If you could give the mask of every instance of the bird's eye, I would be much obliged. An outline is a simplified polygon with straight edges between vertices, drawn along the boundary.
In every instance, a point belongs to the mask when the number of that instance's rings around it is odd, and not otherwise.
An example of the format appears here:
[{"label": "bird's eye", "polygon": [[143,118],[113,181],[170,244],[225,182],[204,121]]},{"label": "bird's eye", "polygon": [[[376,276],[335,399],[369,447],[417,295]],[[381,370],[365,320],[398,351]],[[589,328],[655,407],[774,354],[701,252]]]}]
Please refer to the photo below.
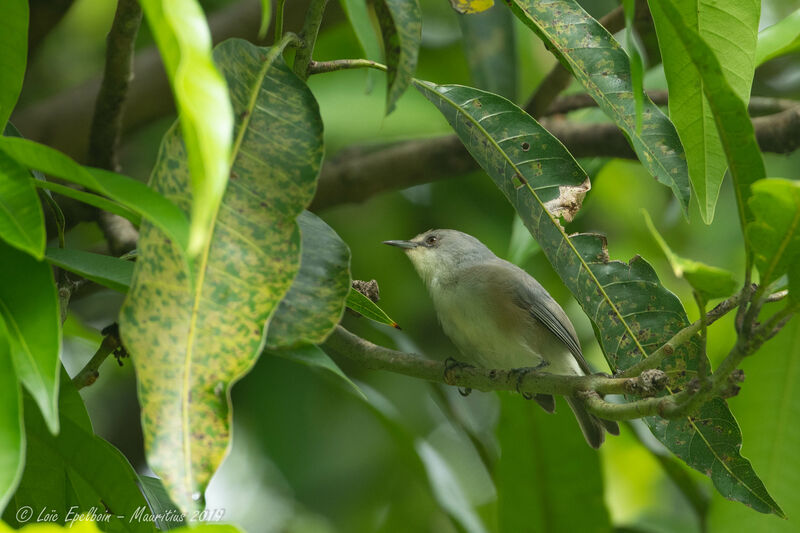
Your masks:
[{"label": "bird's eye", "polygon": [[425,244],[428,246],[432,246],[436,244],[438,240],[438,237],[434,235],[429,235],[425,240]]}]

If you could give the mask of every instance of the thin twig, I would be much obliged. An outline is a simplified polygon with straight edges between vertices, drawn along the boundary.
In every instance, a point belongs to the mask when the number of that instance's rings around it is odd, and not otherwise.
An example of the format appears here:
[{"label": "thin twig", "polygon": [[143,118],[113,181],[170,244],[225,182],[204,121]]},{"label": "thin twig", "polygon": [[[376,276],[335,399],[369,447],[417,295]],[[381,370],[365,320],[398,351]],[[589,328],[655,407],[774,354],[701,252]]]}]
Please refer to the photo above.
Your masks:
[{"label": "thin twig", "polygon": [[282,36],[283,32],[283,28],[284,10],[285,0],[277,0],[276,12],[275,16],[274,39],[274,43],[278,44]]},{"label": "thin twig", "polygon": [[76,374],[72,381],[76,388],[80,389],[93,384],[99,376],[99,368],[109,355],[122,346],[117,333],[113,332],[105,336],[100,346],[96,352],[86,365]]},{"label": "thin twig", "polygon": [[339,59],[341,60],[326,61],[324,62],[310,61],[307,71],[309,75],[331,72],[341,70],[367,68],[371,68],[383,71],[387,70],[386,66],[377,62],[365,59]]}]

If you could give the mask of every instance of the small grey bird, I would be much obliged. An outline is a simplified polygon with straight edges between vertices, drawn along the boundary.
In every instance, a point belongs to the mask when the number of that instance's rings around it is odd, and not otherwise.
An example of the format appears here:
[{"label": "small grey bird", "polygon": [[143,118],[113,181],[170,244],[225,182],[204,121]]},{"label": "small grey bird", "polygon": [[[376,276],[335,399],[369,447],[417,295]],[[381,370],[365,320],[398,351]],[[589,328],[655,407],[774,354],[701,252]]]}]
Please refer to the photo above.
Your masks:
[{"label": "small grey bird", "polygon": [[[548,373],[567,375],[585,375],[591,372],[583,356],[576,332],[565,312],[536,280],[519,267],[498,257],[476,238],[456,230],[438,229],[425,232],[408,241],[385,241],[384,244],[402,248],[427,286],[444,331],[462,353],[467,362],[486,368],[502,369],[543,366]],[[567,401],[574,414],[589,445],[597,449],[604,442],[604,430],[615,435],[620,434],[616,422],[599,419],[588,413],[579,397],[567,397]],[[552,395],[536,395],[536,401],[551,413],[555,407]]]}]

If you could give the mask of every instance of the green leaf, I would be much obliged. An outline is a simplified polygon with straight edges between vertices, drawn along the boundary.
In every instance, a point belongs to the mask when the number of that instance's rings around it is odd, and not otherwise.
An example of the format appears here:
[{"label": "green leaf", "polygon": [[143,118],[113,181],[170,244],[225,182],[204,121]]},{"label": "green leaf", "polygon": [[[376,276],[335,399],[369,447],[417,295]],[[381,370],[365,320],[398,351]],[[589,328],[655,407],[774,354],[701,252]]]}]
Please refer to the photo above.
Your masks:
[{"label": "green leaf", "polygon": [[391,326],[395,328],[400,329],[397,323],[393,320],[375,303],[363,294],[351,287],[347,296],[346,306],[352,310],[371,320]]},{"label": "green leaf", "polygon": [[574,75],[600,107],[622,130],[630,141],[640,161],[656,180],[672,189],[683,210],[687,215],[690,196],[689,178],[683,148],[674,126],[669,120],[646,95],[643,99],[641,134],[637,133],[635,101],[632,91],[630,66],[627,54],[607,31],[572,0],[556,0],[544,4],[535,0],[514,0],[510,4],[512,11],[542,39],[561,62]]},{"label": "green leaf", "polygon": [[88,193],[79,189],[74,188],[48,181],[35,179],[32,184],[38,188],[43,190],[55,192],[63,196],[71,198],[96,207],[102,210],[119,215],[129,220],[135,225],[141,224],[141,215],[115,202],[93,193]]},{"label": "green leaf", "polygon": [[[280,47],[260,48],[237,39],[223,42],[215,49],[215,60],[227,78],[237,119],[235,148],[228,187],[214,223],[212,238],[193,262],[191,273],[181,260],[181,250],[165,238],[160,229],[147,222],[142,224],[133,282],[121,312],[119,329],[136,367],[148,464],[162,479],[173,501],[184,511],[197,505],[209,480],[228,450],[231,415],[228,392],[232,384],[250,369],[261,351],[267,321],[288,289],[300,265],[300,233],[295,219],[312,200],[323,153],[321,117],[312,93],[283,63]],[[150,185],[188,211],[192,204],[184,145],[176,126],[165,135]]]},{"label": "green leaf", "polygon": [[143,494],[155,519],[153,524],[160,530],[173,530],[185,524],[185,520],[181,512],[169,497],[163,484],[160,479],[143,475],[139,475],[139,481]]},{"label": "green leaf", "polygon": [[[607,532],[611,530],[610,517],[604,503],[602,474],[599,455],[586,445],[575,420],[565,403],[559,399],[556,415],[550,415],[519,397],[504,393],[501,397],[501,414],[497,432],[500,448],[500,457],[495,466],[495,477],[498,494],[498,512],[501,531],[543,531]],[[576,504],[581,511],[576,513]]]},{"label": "green leaf", "polygon": [[[597,338],[612,371],[628,368],[663,344],[689,323],[681,302],[661,284],[651,266],[638,256],[625,263],[609,260],[605,237],[593,234],[576,234],[569,236],[559,222],[559,215],[570,221],[589,185],[581,169],[562,145],[527,114],[503,98],[471,88],[418,83],[418,88],[438,107],[472,155],[510,201],[560,277],[593,323]],[[762,512],[783,513],[753,471],[748,461],[740,456],[741,435],[733,417],[722,399],[703,404],[693,419],[668,420],[652,417],[645,419],[654,435],[669,449],[689,465],[709,476],[723,495],[743,502]],[[663,362],[661,367],[671,378],[669,390],[684,383],[696,374],[702,352],[696,336]]]},{"label": "green leaf", "polygon": [[388,80],[387,85],[387,104],[386,111],[387,115],[393,111],[397,101],[409,86],[416,70],[420,43],[422,26],[421,13],[417,0],[377,0],[374,5],[381,31],[386,59]]},{"label": "green leaf", "polygon": [[[651,9],[656,29],[666,77],[669,87],[669,104],[670,116],[677,129],[685,149],[692,186],[697,198],[703,220],[708,224],[712,222],[721,185],[727,166],[725,154],[708,97],[703,92],[703,83],[699,70],[690,67],[692,60],[667,16],[655,2]],[[694,32],[698,32],[716,58],[725,58],[720,64],[726,81],[742,101],[748,102],[755,64],[756,37],[760,12],[760,0],[728,3],[722,8],[711,0],[681,0],[674,3],[676,10],[680,11],[684,23]]]},{"label": "green leaf", "polygon": [[732,273],[726,270],[689,259],[682,258],[673,252],[655,227],[647,211],[641,210],[647,226],[651,234],[664,253],[676,277],[683,278],[706,300],[730,296],[736,289],[737,283]]},{"label": "green leaf", "polygon": [[757,437],[748,440],[744,450],[763,474],[765,481],[783,505],[790,520],[778,520],[761,516],[741,506],[734,505],[714,495],[708,519],[709,531],[745,531],[749,533],[791,533],[797,530],[795,517],[800,516],[800,493],[797,489],[800,469],[800,456],[796,453],[800,445],[800,426],[794,422],[800,417],[800,320],[796,316],[774,339],[763,345],[757,353],[747,359],[746,366],[747,380],[739,395],[729,400],[744,433]]},{"label": "green leaf", "polygon": [[271,349],[266,349],[265,354],[269,356],[279,356],[305,365],[314,368],[320,368],[331,373],[348,385],[357,395],[365,399],[367,398],[361,390],[322,349],[315,345],[306,344],[289,348]]},{"label": "green leaf", "polygon": [[2,18],[0,16],[0,57],[2,61],[0,65],[0,131],[3,131],[10,115],[16,104],[22,87],[27,62],[28,26],[28,3],[24,0],[5,0],[3,4]]},{"label": "green leaf", "polygon": [[0,150],[0,237],[8,243],[38,259],[42,259],[46,239],[44,221],[44,216],[39,199],[30,177],[29,171]]},{"label": "green leaf", "polygon": [[512,224],[511,234],[507,259],[511,262],[517,265],[521,265],[541,250],[539,244],[535,241],[519,216],[515,214]]},{"label": "green leaf", "polygon": [[210,32],[202,9],[196,0],[142,0],[141,4],[162,57],[174,93],[188,159],[192,191],[189,246],[190,255],[194,256],[206,247],[228,181],[232,147],[233,115],[225,81],[215,67],[211,50],[212,44]]},{"label": "green leaf", "polygon": [[27,436],[27,461],[22,479],[3,519],[18,527],[24,524],[16,524],[15,515],[18,509],[29,505],[34,511],[34,517],[42,510],[58,513],[57,523],[63,524],[69,510],[74,506],[73,513],[87,513],[92,510],[101,517],[109,513],[108,522],[103,524],[104,530],[115,532],[150,532],[154,530],[149,522],[135,519],[137,509],[147,510],[147,505],[138,487],[138,477],[124,456],[113,446],[93,433],[82,400],[66,374],[62,373],[62,389],[60,395],[60,433],[56,436],[51,435],[28,396],[25,400],[25,425]]},{"label": "green leaf", "polygon": [[266,348],[290,347],[305,344],[317,344],[323,342],[341,319],[350,286],[350,250],[332,228],[311,212],[305,211],[297,219],[300,228],[302,252],[299,271],[290,288],[281,301],[269,322]]},{"label": "green leaf", "polygon": [[76,249],[58,248],[49,247],[46,252],[47,261],[68,271],[72,272],[101,285],[123,293],[127,292],[131,284],[134,268],[133,262],[120,259],[110,256],[92,253]]},{"label": "green leaf", "polygon": [[[377,61],[381,61],[381,46],[370,18],[366,0],[340,0],[341,7],[345,13],[354,32],[361,48],[365,58],[370,60]],[[373,83],[374,70],[367,70],[367,92],[371,91]]]},{"label": "green leaf", "polygon": [[23,423],[22,400],[21,389],[12,363],[8,332],[3,319],[0,314],[0,515],[2,513],[16,489],[21,478],[25,463],[25,432]]},{"label": "green leaf", "polygon": [[484,12],[490,9],[494,4],[494,0],[450,0],[451,5],[455,11],[461,14],[476,14]]},{"label": "green leaf", "polygon": [[517,83],[516,53],[514,31],[514,18],[505,6],[498,4],[491,7],[492,0],[488,0],[490,9],[474,15],[459,15],[458,18],[461,28],[466,57],[469,65],[473,86],[501,95],[513,101],[516,95]]},{"label": "green leaf", "polygon": [[800,49],[800,8],[779,22],[759,32],[755,58],[755,64],[758,66],[770,60],[795,51]]},{"label": "green leaf", "polygon": [[59,386],[59,353],[61,341],[61,324],[57,291],[50,267],[45,261],[38,261],[0,241],[0,279],[9,281],[0,284],[0,315],[4,320],[8,331],[12,357],[18,378],[35,399],[52,433],[58,433],[58,417],[57,402]]},{"label": "green leaf", "polygon": [[[0,139],[0,149],[24,166],[67,180],[109,197],[130,210],[148,219],[164,231],[184,251],[188,245],[188,225],[186,215],[175,205],[141,182],[115,173],[99,169],[81,166],[63,153],[49,147],[26,139],[4,137]],[[53,188],[51,182],[47,182],[47,188]]]},{"label": "green leaf", "polygon": [[754,261],[760,275],[760,283],[766,286],[785,274],[789,275],[789,290],[794,299],[800,301],[800,294],[794,294],[793,288],[799,287],[800,277],[800,185],[797,181],[774,178],[767,178],[754,183],[752,187],[752,195],[748,203],[755,218],[747,227],[747,239],[754,254]]},{"label": "green leaf", "polygon": [[[734,183],[740,219],[743,227],[751,218],[746,208],[750,185],[754,182],[765,177],[764,163],[756,140],[752,123],[748,114],[746,105],[735,89],[731,87],[713,50],[686,21],[682,13],[669,2],[654,0],[649,5],[655,19],[662,21],[662,27],[671,29],[675,36],[674,46],[679,46],[684,52],[687,60],[682,67],[682,76],[699,80],[717,128]],[[721,26],[727,28],[730,23]]]}]

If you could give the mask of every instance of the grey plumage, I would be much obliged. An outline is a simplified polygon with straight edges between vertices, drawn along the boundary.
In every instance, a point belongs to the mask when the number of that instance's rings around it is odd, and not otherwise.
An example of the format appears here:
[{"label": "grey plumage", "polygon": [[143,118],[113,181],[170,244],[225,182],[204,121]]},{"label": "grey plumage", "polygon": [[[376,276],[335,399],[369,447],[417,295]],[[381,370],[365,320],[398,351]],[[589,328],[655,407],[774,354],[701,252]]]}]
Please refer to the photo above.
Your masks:
[{"label": "grey plumage", "polygon": [[[410,241],[385,241],[389,244],[404,248],[430,293],[444,331],[459,349],[467,362],[488,368],[515,368],[535,366],[547,362],[546,372],[569,375],[585,375],[591,372],[583,356],[575,329],[564,311],[536,280],[519,267],[497,257],[482,243],[470,235],[453,230],[440,229],[424,232]],[[587,412],[581,400],[571,396],[567,401],[580,425],[587,442],[595,448],[602,444],[605,430],[615,434],[619,432],[616,423],[598,419]],[[537,402],[552,413],[553,401],[548,395],[536,395]]]}]

